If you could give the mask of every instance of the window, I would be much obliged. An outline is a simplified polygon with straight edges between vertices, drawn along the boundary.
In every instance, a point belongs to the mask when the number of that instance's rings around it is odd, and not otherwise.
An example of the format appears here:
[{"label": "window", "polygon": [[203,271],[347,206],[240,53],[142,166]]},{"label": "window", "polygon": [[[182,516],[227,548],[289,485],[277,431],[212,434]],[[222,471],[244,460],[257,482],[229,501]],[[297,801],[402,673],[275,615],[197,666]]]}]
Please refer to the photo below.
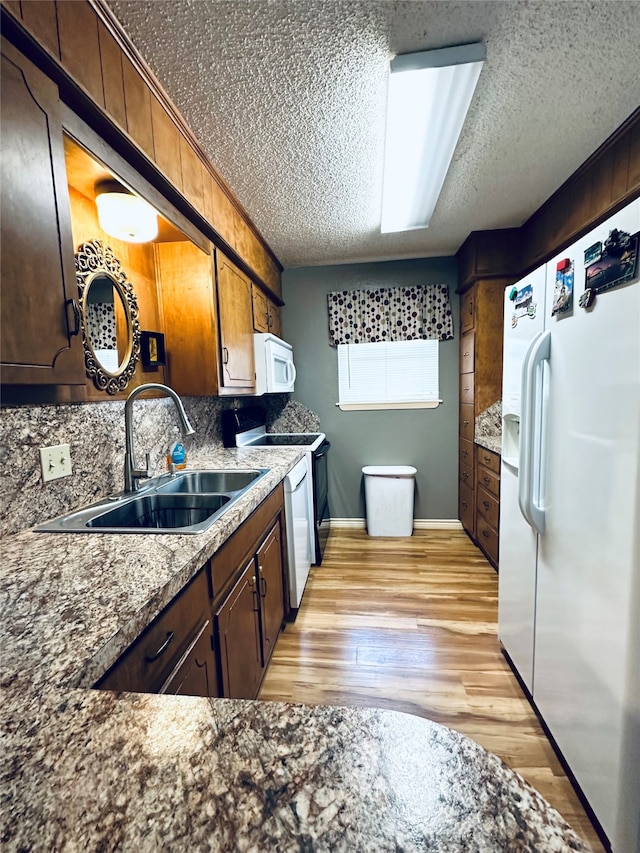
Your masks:
[{"label": "window", "polygon": [[339,407],[343,410],[434,408],[439,405],[439,383],[438,340],[412,340],[408,341],[338,345]]}]

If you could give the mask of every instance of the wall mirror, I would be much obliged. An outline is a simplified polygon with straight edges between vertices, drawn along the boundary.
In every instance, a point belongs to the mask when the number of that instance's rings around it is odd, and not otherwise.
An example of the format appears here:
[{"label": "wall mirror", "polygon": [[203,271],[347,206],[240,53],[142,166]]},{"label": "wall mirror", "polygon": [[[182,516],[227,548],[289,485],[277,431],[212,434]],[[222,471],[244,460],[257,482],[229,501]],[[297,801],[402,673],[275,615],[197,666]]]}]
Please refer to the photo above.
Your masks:
[{"label": "wall mirror", "polygon": [[97,239],[82,244],[75,255],[76,275],[80,298],[85,364],[87,374],[93,381],[97,388],[113,395],[125,390],[134,372],[140,357],[140,328],[138,318],[138,306],[134,290],[112,249]]}]

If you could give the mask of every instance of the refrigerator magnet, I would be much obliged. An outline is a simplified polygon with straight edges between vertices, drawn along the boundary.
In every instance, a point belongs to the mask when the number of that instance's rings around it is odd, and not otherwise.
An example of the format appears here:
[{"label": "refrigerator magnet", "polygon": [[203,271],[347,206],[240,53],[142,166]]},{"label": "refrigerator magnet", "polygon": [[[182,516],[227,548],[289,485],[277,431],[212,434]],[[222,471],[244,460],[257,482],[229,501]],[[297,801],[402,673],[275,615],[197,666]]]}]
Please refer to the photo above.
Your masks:
[{"label": "refrigerator magnet", "polygon": [[618,229],[613,229],[604,243],[602,253],[600,258],[586,267],[586,276],[585,287],[597,293],[605,291],[634,280],[637,274],[638,246],[639,233],[632,235]]},{"label": "refrigerator magnet", "polygon": [[562,315],[567,315],[572,311],[573,307],[574,273],[574,263],[568,258],[561,261],[557,264],[555,284],[551,316]]},{"label": "refrigerator magnet", "polygon": [[519,318],[526,316],[533,319],[536,315],[537,305],[533,300],[533,286],[529,283],[518,290],[513,300],[514,304],[514,312],[512,316],[512,327],[516,328]]},{"label": "refrigerator magnet", "polygon": [[594,244],[584,251],[584,265],[588,266],[597,261],[601,259],[602,253],[602,242],[599,241]]}]

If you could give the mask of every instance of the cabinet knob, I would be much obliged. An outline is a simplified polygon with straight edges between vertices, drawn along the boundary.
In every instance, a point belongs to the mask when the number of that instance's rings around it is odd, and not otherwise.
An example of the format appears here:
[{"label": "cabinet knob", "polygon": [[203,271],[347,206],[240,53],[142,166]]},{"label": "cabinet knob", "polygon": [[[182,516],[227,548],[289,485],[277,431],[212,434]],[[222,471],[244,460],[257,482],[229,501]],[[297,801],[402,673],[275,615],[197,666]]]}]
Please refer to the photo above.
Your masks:
[{"label": "cabinet knob", "polygon": [[483,501],[483,507],[487,510],[489,510],[490,506],[489,502],[485,501]]},{"label": "cabinet knob", "polygon": [[489,485],[491,481],[489,477],[488,476],[484,476],[483,478],[483,482],[487,485]]},{"label": "cabinet knob", "polygon": [[466,427],[467,426],[469,425],[469,421],[468,420],[464,420],[463,423]]},{"label": "cabinet knob", "polygon": [[467,351],[466,350],[463,354],[463,358],[465,358],[469,357],[469,352]]},{"label": "cabinet knob", "polygon": [[487,530],[483,530],[482,533],[483,537],[488,538],[490,538],[490,534]]}]

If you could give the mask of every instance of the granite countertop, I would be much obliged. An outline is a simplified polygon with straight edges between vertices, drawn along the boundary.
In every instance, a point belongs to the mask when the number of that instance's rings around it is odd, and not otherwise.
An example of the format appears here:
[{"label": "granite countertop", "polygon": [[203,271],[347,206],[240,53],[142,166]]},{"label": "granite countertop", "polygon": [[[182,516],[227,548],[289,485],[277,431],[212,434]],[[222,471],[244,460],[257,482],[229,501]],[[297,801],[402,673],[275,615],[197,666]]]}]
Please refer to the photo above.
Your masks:
[{"label": "granite countertop", "polygon": [[470,740],[428,720],[390,711],[152,695],[116,694],[88,689],[286,474],[302,454],[297,450],[252,451],[231,449],[194,461],[194,467],[270,467],[271,473],[208,531],[199,535],[42,534],[29,531],[3,538],[0,576],[2,665],[0,714],[5,758],[2,767],[3,850],[268,851],[494,851],[589,850],[558,815],[533,789],[495,757]]},{"label": "granite countertop", "polygon": [[497,401],[477,416],[475,420],[474,439],[475,444],[485,448],[497,454],[501,454],[502,429],[502,401]]}]

